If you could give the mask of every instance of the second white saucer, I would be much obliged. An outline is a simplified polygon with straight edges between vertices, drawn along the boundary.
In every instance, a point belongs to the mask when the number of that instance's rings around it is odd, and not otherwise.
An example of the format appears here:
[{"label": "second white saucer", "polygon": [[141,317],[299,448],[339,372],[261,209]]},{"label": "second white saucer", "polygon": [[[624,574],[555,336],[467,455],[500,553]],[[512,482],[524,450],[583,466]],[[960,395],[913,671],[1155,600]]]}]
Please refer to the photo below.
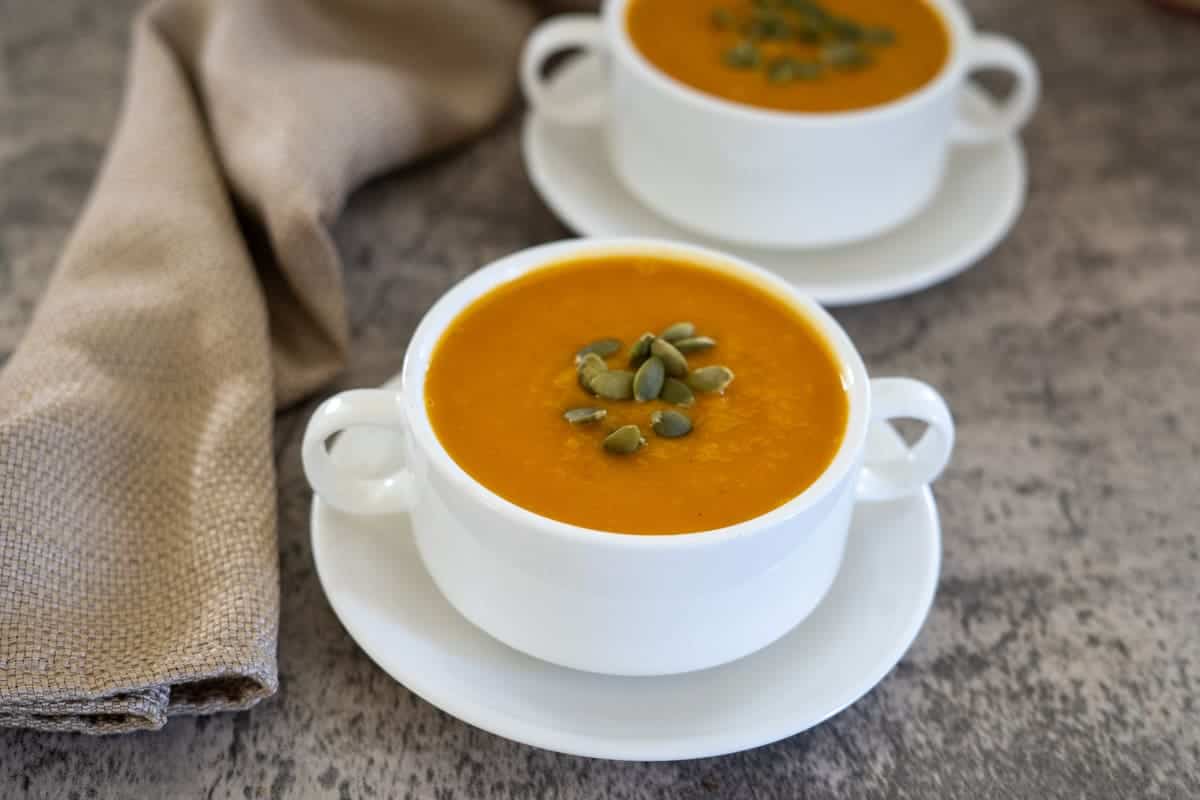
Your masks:
[{"label": "second white saucer", "polygon": [[[930,205],[910,222],[879,237],[853,244],[821,249],[781,249],[749,248],[693,233],[653,213],[629,193],[609,165],[602,130],[594,127],[568,127],[555,124],[532,113],[526,118],[523,136],[524,159],[531,181],[551,210],[578,234],[596,236],[645,236],[690,241],[729,252],[776,272],[824,305],[849,305],[887,299],[918,291],[945,280],[972,266],[996,245],[1014,224],[1022,207],[1026,189],[1025,156],[1016,136],[992,145],[956,148],[952,153],[942,187]],[[604,74],[598,58],[584,55],[567,62],[551,79],[548,89],[566,98],[594,96],[603,84]],[[970,86],[962,99],[972,115],[987,116],[994,106],[984,91]]]}]

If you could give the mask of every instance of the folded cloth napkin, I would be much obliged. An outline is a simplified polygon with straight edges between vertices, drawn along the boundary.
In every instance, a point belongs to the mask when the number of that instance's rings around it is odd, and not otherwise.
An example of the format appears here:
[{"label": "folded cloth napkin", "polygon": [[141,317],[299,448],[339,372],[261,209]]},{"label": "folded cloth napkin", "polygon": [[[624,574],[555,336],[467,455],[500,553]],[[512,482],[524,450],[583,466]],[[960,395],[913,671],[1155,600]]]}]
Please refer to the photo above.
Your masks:
[{"label": "folded cloth napkin", "polygon": [[0,725],[103,733],[159,728],[174,714],[245,708],[275,691],[278,584],[271,429],[273,412],[312,391],[342,366],[349,341],[337,259],[327,228],[350,190],[374,173],[462,140],[488,124],[508,101],[520,43],[533,18],[528,6],[502,0],[166,0],[145,9],[136,22],[125,106],[98,181],[23,341],[0,375]]}]

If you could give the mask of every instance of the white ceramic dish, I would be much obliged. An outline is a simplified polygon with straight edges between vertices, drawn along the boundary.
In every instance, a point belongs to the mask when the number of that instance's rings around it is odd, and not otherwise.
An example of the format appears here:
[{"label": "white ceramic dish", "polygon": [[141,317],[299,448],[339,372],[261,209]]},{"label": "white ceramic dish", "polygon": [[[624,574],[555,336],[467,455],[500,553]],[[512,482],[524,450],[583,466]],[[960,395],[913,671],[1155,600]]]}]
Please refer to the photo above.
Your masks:
[{"label": "white ceramic dish", "polygon": [[[941,71],[915,91],[888,102],[856,110],[812,113],[775,111],[731,102],[699,91],[665,74],[645,58],[631,39],[625,18],[629,0],[604,0],[600,14],[562,14],[540,23],[527,40],[521,61],[520,82],[527,101],[539,115],[563,125],[593,124],[605,131],[608,160],[628,191],[657,213],[690,230],[748,246],[813,247],[846,244],[884,233],[911,218],[928,204],[942,181],[950,150],[995,142],[1014,135],[1032,116],[1041,89],[1037,65],[1023,46],[1008,37],[974,31],[966,8],[956,0],[928,0],[949,34],[949,48]],[[607,68],[586,106],[559,102],[542,77],[544,65],[554,54],[577,49],[604,57]],[[1014,79],[1011,93],[995,103],[997,113],[981,118],[964,113],[960,99],[968,74],[984,70],[1007,73]]]},{"label": "white ceramic dish", "polygon": [[[991,144],[955,148],[950,155],[944,180],[929,206],[907,223],[873,239],[825,249],[768,249],[735,245],[691,232],[656,214],[629,193],[615,174],[606,155],[603,134],[599,127],[557,125],[532,112],[526,119],[523,136],[523,153],[529,178],[551,210],[576,233],[592,236],[643,236],[688,241],[723,250],[775,272],[804,293],[829,306],[858,304],[893,298],[921,290],[948,279],[976,263],[1002,239],[1018,218],[1026,193],[1026,159],[1019,139],[1013,135]],[[566,103],[574,97],[585,103],[603,77],[600,59],[583,55],[567,63],[555,73],[547,89]],[[962,100],[966,114],[983,119],[996,112],[987,94],[969,85]]]},{"label": "white ceramic dish", "polygon": [[[405,515],[370,517],[341,514],[314,498],[312,513],[312,551],[319,578],[333,609],[351,636],[384,671],[427,701],[459,719],[500,736],[545,749],[589,757],[636,760],[668,760],[713,756],[759,746],[808,729],[844,709],[882,680],[910,646],[930,608],[938,578],[941,546],[937,510],[929,489],[901,500],[857,505],[841,570],[830,592],[811,616],[771,646],[725,666],[681,675],[656,677],[614,677],[566,669],[523,655],[487,635],[452,610],[421,565]],[[341,435],[331,454],[340,467],[366,475],[390,474],[404,459],[397,435],[357,428]],[[904,446],[890,426],[872,427],[873,445],[898,455]]]},{"label": "white ceramic dish", "polygon": [[[837,576],[856,500],[885,500],[919,493],[942,472],[953,451],[954,425],[948,406],[935,389],[913,378],[869,377],[855,346],[833,318],[811,300],[759,267],[724,254],[679,243],[640,239],[573,239],[519,251],[482,267],[443,295],[424,316],[407,348],[400,389],[358,389],[340,393],[322,403],[310,418],[302,450],[305,473],[320,498],[339,510],[361,514],[409,513],[420,557],[442,593],[463,616],[511,647],[554,664],[611,675],[655,676],[709,668],[740,658],[773,642],[813,611]],[[515,280],[560,262],[583,257],[636,257],[652,253],[726,273],[765,290],[795,310],[825,340],[836,363],[849,406],[843,436],[826,469],[793,498],[755,517],[714,529],[664,536],[639,536],[620,530],[600,532],[544,517],[503,498],[474,479],[447,453],[432,426],[425,397],[425,381],[439,340],[456,317],[474,301]],[[407,464],[391,475],[369,481],[341,472],[328,456],[330,437],[358,426],[384,426],[407,433]],[[871,424],[901,417],[927,422],[927,429],[912,447],[896,458],[870,449],[866,434]],[[589,490],[581,481],[573,491]]]}]

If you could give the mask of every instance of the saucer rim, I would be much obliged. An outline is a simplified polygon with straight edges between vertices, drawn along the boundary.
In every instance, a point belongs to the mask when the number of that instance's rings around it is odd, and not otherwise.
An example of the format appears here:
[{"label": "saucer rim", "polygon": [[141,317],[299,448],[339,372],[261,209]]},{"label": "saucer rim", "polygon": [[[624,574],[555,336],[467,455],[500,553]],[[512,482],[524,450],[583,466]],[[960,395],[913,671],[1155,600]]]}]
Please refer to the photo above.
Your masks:
[{"label": "saucer rim", "polygon": [[[919,292],[958,276],[983,260],[1013,228],[1025,207],[1028,195],[1028,170],[1027,157],[1019,135],[1015,133],[985,145],[950,145],[967,151],[1000,149],[1011,178],[1011,190],[1005,193],[1003,208],[998,209],[985,233],[942,255],[932,265],[895,274],[887,279],[868,281],[865,286],[839,287],[835,284],[804,284],[761,263],[748,250],[768,250],[774,253],[816,253],[842,250],[868,243],[874,238],[894,235],[922,217],[936,201],[939,192],[934,192],[926,206],[891,228],[872,237],[837,245],[818,247],[786,247],[756,246],[724,239],[711,234],[693,231],[649,208],[621,182],[606,159],[604,166],[624,195],[642,211],[674,229],[669,233],[653,234],[658,238],[673,238],[728,252],[773,272],[822,305],[832,307],[859,305],[895,299]],[[651,235],[627,231],[598,231],[583,217],[568,210],[560,200],[561,192],[550,189],[556,183],[548,177],[544,159],[538,154],[544,147],[542,129],[556,124],[529,108],[522,123],[521,152],[526,175],[543,203],[562,224],[577,235],[586,237]],[[963,91],[977,102],[994,106],[994,100],[976,81],[966,80]],[[564,65],[551,78],[551,83],[586,65],[591,57],[582,56]]]},{"label": "saucer rim", "polygon": [[[310,544],[314,567],[322,591],[335,616],[354,642],[384,673],[429,704],[470,725],[506,739],[542,749],[574,756],[624,761],[660,761],[697,759],[729,754],[767,745],[817,726],[858,701],[886,677],[912,646],[930,613],[938,585],[942,559],[942,534],[940,516],[930,487],[925,487],[921,492],[897,502],[919,502],[930,532],[922,537],[926,552],[920,561],[927,566],[928,577],[903,632],[876,662],[877,667],[830,705],[829,709],[815,718],[796,720],[795,715],[781,714],[771,720],[682,739],[638,737],[589,736],[524,720],[481,702],[461,702],[453,691],[438,692],[437,680],[425,680],[419,671],[387,668],[384,663],[391,663],[338,599],[339,593],[331,592],[322,570],[321,517],[326,512],[338,514],[314,495],[310,512]],[[677,676],[622,679],[627,680],[670,681]],[[902,441],[896,430],[887,424],[890,435]],[[774,647],[791,632],[765,648]],[[479,636],[487,636],[486,632],[473,628]],[[709,668],[718,671],[727,665]],[[568,669],[548,664],[552,669]]]}]

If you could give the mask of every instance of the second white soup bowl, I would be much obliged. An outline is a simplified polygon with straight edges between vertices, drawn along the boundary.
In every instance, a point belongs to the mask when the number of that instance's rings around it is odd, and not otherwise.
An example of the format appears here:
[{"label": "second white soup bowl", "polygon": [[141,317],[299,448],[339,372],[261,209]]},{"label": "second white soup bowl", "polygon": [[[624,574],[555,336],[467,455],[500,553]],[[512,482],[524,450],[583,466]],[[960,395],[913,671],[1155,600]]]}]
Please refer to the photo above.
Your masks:
[{"label": "second white soup bowl", "polygon": [[[1036,63],[1022,46],[1007,37],[976,33],[965,10],[957,0],[927,0],[942,19],[950,36],[949,53],[941,72],[917,91],[885,104],[847,112],[784,112],[738,104],[695,90],[659,70],[637,50],[625,26],[629,0],[606,0],[601,15],[565,14],[542,23],[529,38],[522,58],[521,87],[533,111],[563,125],[604,125],[612,167],[630,192],[651,209],[685,228],[739,244],[770,247],[830,246],[872,237],[905,222],[929,204],[941,182],[950,146],[989,143],[1016,133],[1032,115],[1040,91]],[[606,96],[563,99],[547,89],[541,70],[551,55],[574,48],[603,55],[609,80]],[[989,120],[967,119],[958,104],[968,74],[979,69],[1009,72],[1016,79],[1012,92]]]}]

